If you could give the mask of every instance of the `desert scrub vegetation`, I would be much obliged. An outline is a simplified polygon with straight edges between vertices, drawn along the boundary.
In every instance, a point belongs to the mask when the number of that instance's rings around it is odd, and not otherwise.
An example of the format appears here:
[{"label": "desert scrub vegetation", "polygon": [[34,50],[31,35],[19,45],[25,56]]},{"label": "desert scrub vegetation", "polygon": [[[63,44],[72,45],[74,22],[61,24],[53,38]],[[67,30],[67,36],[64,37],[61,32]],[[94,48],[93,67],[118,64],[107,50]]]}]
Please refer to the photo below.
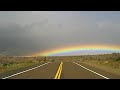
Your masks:
[{"label": "desert scrub vegetation", "polygon": [[49,61],[54,62],[61,61],[59,62],[64,61],[62,62],[66,61],[65,62],[69,61],[67,62],[73,61],[77,61],[85,64],[90,65],[97,68],[107,71],[109,71],[113,73],[119,74],[120,76],[120,54],[118,53],[114,53],[110,54],[106,54],[92,55],[87,55],[71,56],[55,56],[39,57],[0,57],[0,74],[3,73],[4,73],[20,69],[31,66],[39,64],[43,62],[43,63]]},{"label": "desert scrub vegetation", "polygon": [[118,53],[111,53],[113,54],[108,54],[94,55],[88,55],[82,56],[82,57],[79,61],[82,63],[93,66],[100,69],[113,73],[119,74],[120,76],[120,54]]},{"label": "desert scrub vegetation", "polygon": [[24,68],[29,66],[36,65],[40,63],[45,61],[45,57],[0,57],[0,74],[5,73],[10,71],[14,71],[15,70]]}]

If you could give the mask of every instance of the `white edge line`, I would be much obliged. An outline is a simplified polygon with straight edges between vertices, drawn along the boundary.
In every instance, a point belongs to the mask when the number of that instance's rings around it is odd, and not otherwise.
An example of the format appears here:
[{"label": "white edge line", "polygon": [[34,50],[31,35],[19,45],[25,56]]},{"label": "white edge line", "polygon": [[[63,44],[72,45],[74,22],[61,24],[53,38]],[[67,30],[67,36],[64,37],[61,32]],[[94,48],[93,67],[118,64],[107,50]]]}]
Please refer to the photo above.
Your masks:
[{"label": "white edge line", "polygon": [[110,79],[111,78],[105,77],[105,76],[98,73],[85,67],[75,62],[72,63],[74,63],[81,67],[85,69],[98,75],[106,79]]},{"label": "white edge line", "polygon": [[23,71],[9,76],[3,78],[1,79],[6,79],[20,74],[33,70],[45,65],[49,63],[51,62],[49,62],[47,63],[45,63],[36,67]]}]

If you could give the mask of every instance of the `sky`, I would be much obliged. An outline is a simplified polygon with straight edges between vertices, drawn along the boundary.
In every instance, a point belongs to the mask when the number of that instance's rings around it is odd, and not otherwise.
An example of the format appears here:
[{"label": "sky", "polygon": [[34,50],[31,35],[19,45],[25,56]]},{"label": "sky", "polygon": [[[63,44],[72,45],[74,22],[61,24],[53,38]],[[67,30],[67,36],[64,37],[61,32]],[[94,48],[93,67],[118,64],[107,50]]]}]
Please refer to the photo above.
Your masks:
[{"label": "sky", "polygon": [[118,11],[0,11],[0,55],[28,55],[36,52],[40,52],[54,48],[65,47],[73,45],[92,45],[96,44],[105,45],[103,44],[111,45],[115,45],[119,46],[120,44],[120,12]]}]

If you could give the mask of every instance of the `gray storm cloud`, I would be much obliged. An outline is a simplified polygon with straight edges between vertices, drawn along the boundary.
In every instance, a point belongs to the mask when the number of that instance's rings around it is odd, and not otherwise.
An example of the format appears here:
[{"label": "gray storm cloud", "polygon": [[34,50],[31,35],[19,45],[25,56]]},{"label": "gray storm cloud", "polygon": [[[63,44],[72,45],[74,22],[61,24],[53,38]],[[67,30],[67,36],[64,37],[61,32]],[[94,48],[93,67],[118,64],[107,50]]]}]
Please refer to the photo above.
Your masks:
[{"label": "gray storm cloud", "polygon": [[70,12],[66,11],[62,12],[50,11],[42,12],[26,12],[28,11],[20,12],[11,11],[7,12],[2,12],[1,10],[0,15],[0,20],[1,18],[0,25],[0,55],[26,55],[31,53],[45,50],[50,49],[55,47],[59,47],[67,45],[82,44],[80,45],[93,44],[115,44],[120,45],[120,39],[119,41],[120,35],[119,36],[120,31],[120,17],[119,19],[120,13],[118,12],[114,12],[116,13],[110,12]]}]

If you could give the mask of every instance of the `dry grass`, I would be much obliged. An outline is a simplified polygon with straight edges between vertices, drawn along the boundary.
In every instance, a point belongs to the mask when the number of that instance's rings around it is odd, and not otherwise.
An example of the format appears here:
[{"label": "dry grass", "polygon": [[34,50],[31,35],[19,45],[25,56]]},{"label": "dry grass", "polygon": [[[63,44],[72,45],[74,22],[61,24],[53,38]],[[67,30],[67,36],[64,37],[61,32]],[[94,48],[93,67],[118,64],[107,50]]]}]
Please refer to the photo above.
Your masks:
[{"label": "dry grass", "polygon": [[97,55],[89,55],[73,56],[60,56],[44,57],[0,57],[0,74],[3,73],[11,71],[17,70],[21,68],[23,68],[37,64],[41,63],[42,60],[44,62],[49,61],[69,61],[67,62],[72,61],[79,61],[79,62],[87,64],[100,69],[113,73],[119,74],[120,76],[120,54],[114,53],[113,54],[109,54]]},{"label": "dry grass", "polygon": [[103,55],[98,55],[86,56],[83,58],[81,58],[80,62],[94,67],[98,68],[102,70],[104,70],[108,72],[114,73],[120,75],[120,54],[107,54]]},{"label": "dry grass", "polygon": [[48,60],[63,61],[69,61],[67,62],[72,61],[76,61],[89,65],[102,70],[113,73],[120,75],[120,54],[118,53],[114,53],[112,54],[107,54],[93,55],[88,55],[74,56],[60,56],[56,57],[58,56],[54,57],[56,56],[52,57],[48,57],[47,56]]},{"label": "dry grass", "polygon": [[20,69],[34,65],[41,63],[41,61],[45,61],[45,58],[43,57],[0,57],[0,74],[12,71]]}]

